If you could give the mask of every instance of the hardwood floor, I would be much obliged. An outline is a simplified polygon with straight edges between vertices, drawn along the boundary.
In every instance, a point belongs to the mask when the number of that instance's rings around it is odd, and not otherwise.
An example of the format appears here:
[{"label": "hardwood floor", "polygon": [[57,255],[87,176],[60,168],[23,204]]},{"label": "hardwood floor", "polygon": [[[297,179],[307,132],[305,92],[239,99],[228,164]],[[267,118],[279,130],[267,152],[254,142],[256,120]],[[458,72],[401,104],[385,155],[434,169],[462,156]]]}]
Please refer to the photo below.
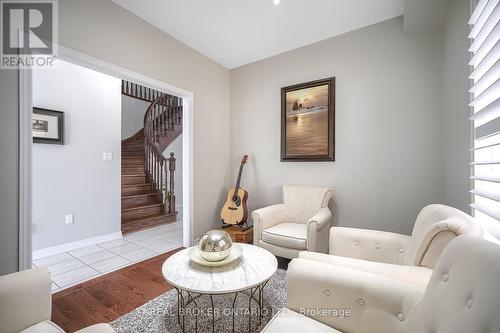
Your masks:
[{"label": "hardwood floor", "polygon": [[165,281],[161,272],[161,268],[166,258],[179,250],[172,251],[85,282],[52,295],[52,320],[67,332],[73,332],[96,323],[110,322],[127,313],[156,297],[173,288]]}]

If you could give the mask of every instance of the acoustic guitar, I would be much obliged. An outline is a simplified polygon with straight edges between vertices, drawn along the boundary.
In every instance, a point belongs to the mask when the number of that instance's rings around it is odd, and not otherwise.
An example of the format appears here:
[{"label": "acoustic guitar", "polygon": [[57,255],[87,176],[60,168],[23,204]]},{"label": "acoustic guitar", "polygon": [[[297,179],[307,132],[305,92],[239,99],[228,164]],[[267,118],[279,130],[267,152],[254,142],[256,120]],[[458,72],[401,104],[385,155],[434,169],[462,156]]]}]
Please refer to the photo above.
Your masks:
[{"label": "acoustic guitar", "polygon": [[246,223],[248,215],[247,204],[248,192],[239,186],[240,184],[243,167],[247,161],[248,156],[244,155],[241,162],[237,179],[236,186],[228,191],[227,199],[221,211],[221,219],[223,224],[228,225],[235,225],[242,226]]}]

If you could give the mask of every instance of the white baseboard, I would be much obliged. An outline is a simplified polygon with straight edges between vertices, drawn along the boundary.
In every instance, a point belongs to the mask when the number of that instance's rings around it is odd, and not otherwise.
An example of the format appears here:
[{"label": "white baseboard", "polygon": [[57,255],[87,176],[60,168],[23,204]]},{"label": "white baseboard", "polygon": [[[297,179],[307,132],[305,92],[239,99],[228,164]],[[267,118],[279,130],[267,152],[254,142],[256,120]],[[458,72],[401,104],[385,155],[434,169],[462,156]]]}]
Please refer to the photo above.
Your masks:
[{"label": "white baseboard", "polygon": [[33,260],[48,256],[70,251],[75,249],[92,245],[116,239],[123,238],[122,232],[120,231],[114,233],[98,236],[77,241],[71,242],[50,247],[37,250],[34,250],[32,256]]}]

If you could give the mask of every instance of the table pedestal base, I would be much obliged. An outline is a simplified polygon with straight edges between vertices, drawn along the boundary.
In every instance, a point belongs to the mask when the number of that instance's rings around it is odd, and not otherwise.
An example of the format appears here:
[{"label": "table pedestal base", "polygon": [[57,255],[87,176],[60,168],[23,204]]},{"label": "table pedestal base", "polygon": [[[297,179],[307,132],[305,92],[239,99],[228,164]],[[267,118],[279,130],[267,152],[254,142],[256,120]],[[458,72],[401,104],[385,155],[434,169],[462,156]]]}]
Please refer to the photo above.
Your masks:
[{"label": "table pedestal base", "polygon": [[[255,303],[258,309],[258,326],[262,324],[263,311],[264,307],[263,294],[264,288],[268,281],[266,281],[255,287],[234,293],[218,294],[210,294],[196,293],[184,290],[180,288],[175,288],[177,292],[177,316],[178,322],[183,332],[186,332],[186,311],[190,305],[192,306],[195,319],[195,332],[197,332],[198,326],[198,317],[200,310],[198,302],[201,297],[209,297],[211,314],[212,332],[215,333],[215,328],[216,324],[215,315],[214,298],[220,296],[225,296],[234,294],[231,304],[231,312],[232,332],[235,333],[235,316],[236,314],[235,307],[238,297],[248,297],[248,332],[251,332],[253,312],[252,309],[252,304]],[[222,331],[227,331],[227,329],[223,329]]]}]

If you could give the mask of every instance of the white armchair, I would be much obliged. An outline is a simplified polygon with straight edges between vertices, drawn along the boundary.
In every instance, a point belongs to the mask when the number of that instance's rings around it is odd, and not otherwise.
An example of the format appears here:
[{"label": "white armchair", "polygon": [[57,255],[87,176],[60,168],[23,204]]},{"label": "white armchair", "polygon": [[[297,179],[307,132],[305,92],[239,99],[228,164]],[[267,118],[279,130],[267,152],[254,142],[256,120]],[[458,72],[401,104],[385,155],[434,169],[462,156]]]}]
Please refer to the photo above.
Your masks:
[{"label": "white armchair", "polygon": [[433,269],[445,246],[453,239],[461,235],[470,235],[483,236],[483,230],[470,216],[454,208],[438,204],[433,204],[423,208],[417,217],[411,236],[382,231],[340,227],[332,227],[330,231],[329,255],[305,252],[299,253],[300,258],[312,260],[383,275],[393,277],[422,289],[426,287]]},{"label": "white armchair", "polygon": [[[48,269],[39,269],[37,268],[6,275],[0,277],[0,332],[5,333],[13,333],[17,332],[30,333],[65,333],[62,329],[54,323],[50,321],[51,317],[51,308],[52,304],[51,295],[51,281]],[[78,331],[77,333],[114,333],[115,331],[107,324],[97,324]]]},{"label": "white armchair", "polygon": [[497,313],[500,306],[500,289],[497,284],[500,279],[500,246],[475,236],[460,236],[450,242],[439,259],[427,288],[422,290],[394,279],[353,269],[297,258],[290,262],[287,273],[287,305],[289,310],[282,311],[275,316],[262,332],[265,333],[330,332],[371,333],[375,332],[394,333],[429,333],[433,332],[448,333],[500,332],[500,318]]},{"label": "white armchair", "polygon": [[331,225],[332,216],[328,206],[333,194],[332,190],[328,188],[305,186],[285,185],[282,189],[283,203],[262,208],[252,212],[254,231],[254,244],[268,250],[277,256],[288,258],[297,257],[298,253],[305,250],[324,253],[328,252],[329,229]]}]

